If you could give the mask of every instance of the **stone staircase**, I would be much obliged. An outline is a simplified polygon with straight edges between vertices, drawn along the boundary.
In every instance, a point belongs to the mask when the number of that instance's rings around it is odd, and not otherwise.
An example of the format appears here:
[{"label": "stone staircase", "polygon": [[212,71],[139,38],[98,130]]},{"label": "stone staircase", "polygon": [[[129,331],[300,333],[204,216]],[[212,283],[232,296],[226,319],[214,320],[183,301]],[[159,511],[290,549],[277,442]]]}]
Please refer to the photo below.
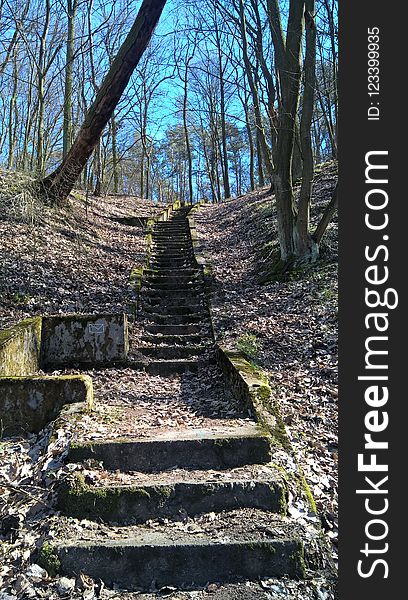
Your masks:
[{"label": "stone staircase", "polygon": [[141,294],[141,316],[144,326],[144,334],[136,351],[149,359],[148,372],[162,374],[181,373],[186,370],[196,370],[199,357],[213,341],[202,268],[196,263],[187,215],[190,208],[182,208],[174,212],[168,221],[157,223],[152,235],[153,246],[149,266],[145,273]]},{"label": "stone staircase", "polygon": [[[67,520],[59,535],[58,524],[53,535],[62,573],[69,576],[83,572],[109,586],[129,590],[150,590],[170,586],[192,589],[214,582],[235,582],[270,577],[305,578],[309,543],[318,533],[288,517],[288,476],[275,460],[275,448],[266,430],[253,420],[232,426],[220,417],[209,428],[189,428],[141,437],[74,441],[69,449],[68,462],[87,465],[97,462],[105,472],[98,484],[87,481],[80,470],[59,493],[59,507],[65,516],[89,520],[94,524],[84,530]],[[188,207],[174,212],[170,221],[157,223],[153,233],[153,252],[142,288],[140,317],[145,327],[133,350],[148,360],[148,374],[182,376],[191,371],[200,372],[200,365],[211,359],[213,337],[202,268],[196,263],[187,217]],[[126,474],[126,484],[118,483],[121,474]]]}]

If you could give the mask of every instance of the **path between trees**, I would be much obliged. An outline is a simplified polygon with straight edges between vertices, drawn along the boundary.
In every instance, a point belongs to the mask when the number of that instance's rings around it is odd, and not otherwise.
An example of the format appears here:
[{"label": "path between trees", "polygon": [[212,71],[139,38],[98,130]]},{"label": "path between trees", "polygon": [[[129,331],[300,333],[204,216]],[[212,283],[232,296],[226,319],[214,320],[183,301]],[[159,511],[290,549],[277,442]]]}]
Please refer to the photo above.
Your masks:
[{"label": "path between trees", "polygon": [[[66,461],[72,474],[59,489],[58,504],[62,517],[54,519],[38,560],[50,573],[76,577],[83,573],[113,589],[154,591],[171,587],[186,589],[265,578],[281,578],[299,580],[321,576],[327,569],[327,555],[315,514],[309,513],[310,520],[294,518],[290,506],[304,493],[298,468],[290,449],[259,420],[253,409],[232,392],[217,362],[203,267],[197,263],[188,220],[189,207],[172,211],[169,221],[156,222],[152,235],[152,248],[148,268],[144,271],[137,320],[142,326],[132,335],[128,362],[111,369],[95,369],[83,372],[93,375],[95,390],[95,407],[91,413],[78,404],[64,407],[60,419],[70,423],[73,436]],[[137,396],[139,378],[148,378],[151,394]],[[239,598],[235,587],[220,597]],[[244,598],[258,598],[248,589]]]},{"label": "path between trees", "polygon": [[[142,436],[129,430],[133,409],[125,398],[121,403],[120,393],[108,412],[88,418],[87,431],[78,426],[78,436],[71,445],[67,462],[102,466],[104,473],[93,480],[79,472],[70,485],[60,492],[59,503],[63,514],[92,521],[96,525],[84,535],[70,526],[56,546],[62,572],[69,576],[83,572],[95,579],[101,578],[106,585],[133,590],[159,588],[168,585],[192,588],[214,582],[231,582],[262,577],[279,577],[304,578],[311,567],[309,549],[318,545],[318,534],[288,517],[288,480],[283,470],[274,460],[273,445],[265,430],[220,386],[218,401],[222,408],[216,417],[206,407],[206,395],[199,386],[200,398],[186,397],[206,418],[204,427],[153,428]],[[141,336],[133,340],[131,355],[147,360],[144,367],[151,376],[177,375],[188,380],[194,371],[196,378],[219,376],[214,365],[212,332],[202,269],[196,262],[187,217],[188,207],[174,212],[169,221],[156,224],[153,234],[153,253],[142,285],[140,315],[144,325]],[[116,427],[115,438],[96,441],[91,434],[98,417],[118,422],[118,415],[123,427]],[[125,472],[126,485],[119,484]],[[188,517],[196,517],[193,525]]]}]

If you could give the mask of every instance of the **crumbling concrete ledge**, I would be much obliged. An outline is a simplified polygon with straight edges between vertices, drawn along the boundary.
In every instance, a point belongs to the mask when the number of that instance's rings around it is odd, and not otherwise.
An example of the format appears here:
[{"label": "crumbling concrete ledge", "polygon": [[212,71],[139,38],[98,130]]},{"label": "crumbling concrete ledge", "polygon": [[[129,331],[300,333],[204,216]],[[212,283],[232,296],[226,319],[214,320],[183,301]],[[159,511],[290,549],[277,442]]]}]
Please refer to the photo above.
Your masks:
[{"label": "crumbling concrete ledge", "polygon": [[271,387],[266,375],[261,370],[248,360],[242,352],[234,350],[229,350],[219,344],[216,344],[216,359],[233,394],[253,416],[265,434],[269,436],[272,449],[272,457],[275,449],[284,451],[294,464],[295,468],[288,477],[292,484],[292,490],[296,496],[301,496],[308,506],[311,513],[317,514],[315,501],[299,464],[296,459],[294,451],[286,430],[278,405],[277,395]]},{"label": "crumbling concrete ledge", "polygon": [[49,422],[56,419],[64,405],[76,403],[82,403],[91,410],[93,403],[93,388],[92,379],[85,375],[71,375],[67,376],[33,377],[0,377],[0,427],[3,435],[14,435],[24,433],[37,433]]}]

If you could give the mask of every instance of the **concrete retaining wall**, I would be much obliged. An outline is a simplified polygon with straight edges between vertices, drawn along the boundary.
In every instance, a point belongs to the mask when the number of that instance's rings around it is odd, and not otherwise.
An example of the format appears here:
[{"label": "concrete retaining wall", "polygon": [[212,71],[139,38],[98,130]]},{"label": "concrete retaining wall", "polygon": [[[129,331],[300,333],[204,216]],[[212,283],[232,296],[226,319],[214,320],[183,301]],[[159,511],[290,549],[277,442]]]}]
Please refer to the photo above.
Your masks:
[{"label": "concrete retaining wall", "polygon": [[65,404],[83,403],[90,409],[93,403],[93,389],[91,377],[74,375],[72,376],[44,377],[8,377],[0,378],[0,427],[3,434],[12,435],[23,433],[37,433],[50,421],[55,419]]},{"label": "concrete retaining wall", "polygon": [[41,345],[41,363],[45,368],[65,366],[76,364],[81,365],[108,365],[126,360],[128,351],[128,331],[127,318],[125,314],[107,314],[103,315],[71,315],[44,317],[43,321]]}]

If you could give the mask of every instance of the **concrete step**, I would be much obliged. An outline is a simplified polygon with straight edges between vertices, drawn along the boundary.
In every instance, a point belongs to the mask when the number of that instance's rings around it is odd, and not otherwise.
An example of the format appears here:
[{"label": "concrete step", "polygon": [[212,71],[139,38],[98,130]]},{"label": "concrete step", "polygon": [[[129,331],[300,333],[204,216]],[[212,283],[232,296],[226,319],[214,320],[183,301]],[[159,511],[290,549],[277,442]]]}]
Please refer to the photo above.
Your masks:
[{"label": "concrete step", "polygon": [[168,346],[162,345],[164,346],[142,347],[136,348],[136,351],[145,356],[155,359],[164,359],[166,360],[187,358],[201,354],[204,350],[203,346]]},{"label": "concrete step", "polygon": [[190,283],[199,284],[203,283],[202,273],[198,270],[190,274],[185,275],[183,274],[169,274],[163,273],[163,274],[159,271],[151,274],[147,272],[146,276],[145,281],[152,284],[160,284],[179,285],[192,284]]},{"label": "concrete step", "polygon": [[153,306],[146,303],[147,304],[143,304],[143,311],[147,313],[154,314],[162,316],[168,316],[191,315],[195,316],[197,315],[203,318],[208,318],[208,311],[203,308],[205,307],[201,304],[192,304],[188,306],[169,306],[164,303],[160,305]]},{"label": "concrete step", "polygon": [[147,359],[150,360],[144,370],[148,373],[155,376],[169,377],[170,376],[181,374],[188,372],[197,372],[199,365],[198,361],[195,357],[193,358],[161,360],[160,359],[154,360]]},{"label": "concrete step", "polygon": [[184,306],[199,303],[201,300],[204,305],[205,299],[204,293],[198,293],[197,291],[191,292],[177,290],[155,290],[146,288],[142,291],[143,293],[142,298],[143,302],[147,302],[153,305],[155,300],[160,299],[162,303],[166,303],[169,305],[177,305]]},{"label": "concrete step", "polygon": [[80,462],[91,458],[102,462],[105,469],[110,470],[150,472],[161,471],[174,468],[197,469],[210,469],[221,470],[248,464],[265,464],[271,461],[271,449],[269,439],[256,424],[227,429],[219,426],[211,430],[201,429],[180,430],[150,439],[98,441],[74,443],[69,448],[67,462]]},{"label": "concrete step", "polygon": [[194,254],[191,248],[187,249],[183,249],[155,248],[154,251],[153,256],[155,260],[162,261],[178,260],[182,259],[186,260],[189,259],[194,258]]},{"label": "concrete step", "polygon": [[178,295],[162,294],[158,294],[155,293],[147,295],[143,295],[142,300],[144,307],[148,306],[155,307],[168,307],[172,306],[183,307],[189,307],[199,305],[203,307],[207,307],[207,303],[204,294],[199,296],[193,295],[193,297],[189,298]]},{"label": "concrete step", "polygon": [[153,281],[150,279],[146,279],[143,284],[143,287],[148,290],[158,290],[181,291],[186,291],[188,292],[198,290],[196,291],[200,291],[203,287],[203,282],[198,280],[194,281],[187,280],[186,282],[182,283],[169,283],[158,281],[160,282]]},{"label": "concrete step", "polygon": [[219,539],[208,536],[198,537],[192,533],[174,534],[171,529],[167,532],[150,531],[140,526],[131,528],[128,534],[125,527],[112,539],[78,540],[59,543],[56,547],[60,562],[62,573],[67,576],[75,576],[80,570],[94,579],[100,579],[109,587],[116,586],[129,590],[147,590],[169,586],[181,587],[185,589],[194,589],[205,586],[209,582],[231,583],[242,580],[257,580],[262,577],[289,577],[295,579],[305,578],[304,548],[302,542],[295,538],[247,536],[243,535],[229,535]]},{"label": "concrete step", "polygon": [[200,277],[202,274],[202,269],[198,267],[194,268],[179,268],[173,269],[155,268],[145,269],[144,274],[148,277]]},{"label": "concrete step", "polygon": [[192,345],[206,344],[211,342],[211,338],[206,338],[201,335],[168,335],[150,334],[146,334],[141,337],[142,340],[149,343],[157,345],[162,345],[160,344],[168,345],[173,344],[181,346]]},{"label": "concrete step", "polygon": [[145,315],[147,322],[152,323],[166,325],[195,324],[199,324],[207,319],[207,325],[209,325],[209,315],[198,314],[176,315],[169,315],[156,313],[147,312]]},{"label": "concrete step", "polygon": [[152,236],[154,240],[162,240],[166,242],[179,241],[187,241],[191,242],[191,236],[188,231],[182,232],[183,231],[177,232],[166,232],[153,232]]},{"label": "concrete step", "polygon": [[286,484],[282,476],[276,475],[268,480],[232,480],[223,472],[216,472],[218,480],[214,482],[214,476],[209,479],[206,472],[194,472],[190,480],[182,480],[168,481],[168,477],[156,478],[153,484],[138,484],[138,477],[130,478],[131,483],[125,486],[115,485],[100,487],[86,485],[83,477],[79,475],[71,485],[60,489],[58,497],[58,507],[65,515],[80,519],[102,520],[106,523],[125,525],[143,523],[151,519],[176,518],[181,514],[193,517],[199,514],[246,508],[252,508],[286,515],[288,490]]},{"label": "concrete step", "polygon": [[160,333],[164,335],[178,335],[199,334],[203,332],[208,332],[209,328],[209,325],[191,324],[168,325],[160,324],[151,324],[149,323],[145,325],[145,331],[151,333],[155,334]]}]

